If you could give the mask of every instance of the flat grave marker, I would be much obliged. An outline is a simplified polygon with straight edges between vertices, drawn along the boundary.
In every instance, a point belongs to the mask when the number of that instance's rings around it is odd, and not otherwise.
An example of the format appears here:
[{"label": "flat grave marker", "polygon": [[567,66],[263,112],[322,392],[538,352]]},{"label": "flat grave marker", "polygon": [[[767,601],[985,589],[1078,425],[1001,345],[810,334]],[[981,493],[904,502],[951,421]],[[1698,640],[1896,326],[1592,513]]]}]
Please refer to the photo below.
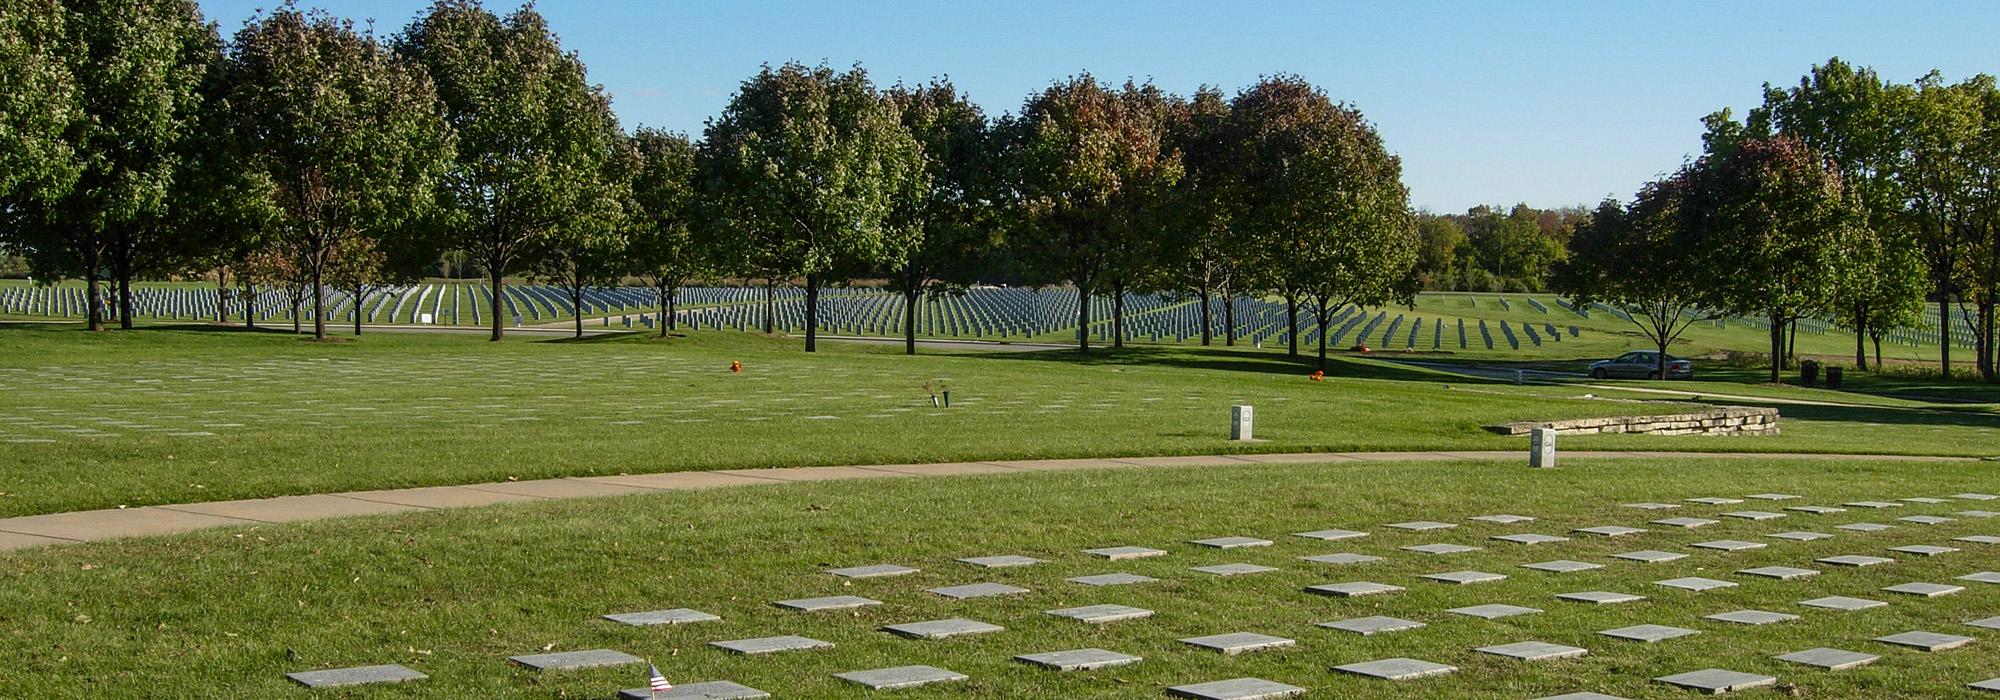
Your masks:
[{"label": "flat grave marker", "polygon": [[1250,652],[1292,646],[1296,644],[1295,640],[1256,633],[1239,632],[1179,639],[1185,644],[1218,652],[1226,656],[1232,656]]},{"label": "flat grave marker", "polygon": [[1025,566],[1046,563],[1046,560],[1017,555],[997,555],[989,556],[961,558],[956,561],[983,568],[1001,568]]},{"label": "flat grave marker", "polygon": [[1475,651],[1523,660],[1534,661],[1581,657],[1589,652],[1582,648],[1536,641],[1521,642],[1476,648]]},{"label": "flat grave marker", "polygon": [[1804,601],[1800,601],[1799,605],[1835,610],[1852,611],[1861,610],[1889,605],[1885,602],[1842,596],[1827,596]]},{"label": "flat grave marker", "polygon": [[1272,700],[1302,695],[1308,692],[1306,688],[1255,678],[1239,678],[1227,680],[1176,686],[1167,689],[1168,695],[1196,700]]},{"label": "flat grave marker", "polygon": [[1512,616],[1543,613],[1540,609],[1504,604],[1486,604],[1480,605],[1449,609],[1446,612],[1492,620]]},{"label": "flat grave marker", "polygon": [[1883,524],[1867,522],[1861,522],[1859,523],[1852,523],[1835,526],[1835,528],[1853,531],[1866,532],[1877,532],[1892,529],[1893,526]]},{"label": "flat grave marker", "polygon": [[778,636],[709,642],[712,646],[741,655],[764,655],[782,652],[829,648],[834,647],[832,643],[796,635]]},{"label": "flat grave marker", "polygon": [[393,664],[378,665],[299,672],[286,674],[287,678],[308,688],[318,689],[384,683],[396,683],[428,679],[427,675],[401,665]]},{"label": "flat grave marker", "polygon": [[1152,610],[1113,604],[1103,604],[1045,611],[1045,614],[1077,620],[1089,624],[1098,624],[1149,617],[1155,614]]},{"label": "flat grave marker", "polygon": [[1310,593],[1343,597],[1353,597],[1384,594],[1405,591],[1402,587],[1372,582],[1362,581],[1308,586],[1304,590]]},{"label": "flat grave marker", "polygon": [[1768,545],[1764,543],[1738,540],[1718,540],[1695,543],[1689,546],[1700,548],[1732,552],[1764,548]]},{"label": "flat grave marker", "polygon": [[1933,652],[1955,649],[1972,643],[1976,639],[1972,637],[1935,633],[1924,631],[1911,631],[1874,638],[1874,641],[1917,649],[1922,651]]},{"label": "flat grave marker", "polygon": [[1786,532],[1774,533],[1767,536],[1772,538],[1796,541],[1812,541],[1831,538],[1833,535],[1822,533],[1806,531],[1790,531]]},{"label": "flat grave marker", "polygon": [[769,693],[729,681],[711,681],[673,686],[672,690],[656,694],[648,688],[641,688],[621,690],[618,695],[619,700],[760,700],[771,697]]},{"label": "flat grave marker", "polygon": [[1889,551],[1922,556],[1934,556],[1961,551],[1956,548],[1931,545],[1905,545],[1907,546],[1890,547]]},{"label": "flat grave marker", "polygon": [[1426,627],[1426,623],[1385,616],[1371,616],[1319,623],[1317,626],[1350,632],[1364,636],[1410,630]]},{"label": "flat grave marker", "polygon": [[1615,604],[1640,601],[1647,599],[1643,596],[1605,591],[1585,591],[1580,592],[1556,594],[1554,597],[1565,600],[1602,605],[1607,604]]},{"label": "flat grave marker", "polygon": [[844,609],[881,605],[881,601],[855,596],[830,596],[826,597],[775,601],[775,605],[782,607],[809,612]]},{"label": "flat grave marker", "polygon": [[1710,668],[1697,671],[1658,677],[1653,680],[1666,684],[1699,691],[1710,694],[1718,694],[1777,684],[1777,677],[1731,671],[1717,668]]},{"label": "flat grave marker", "polygon": [[1302,560],[1324,564],[1339,565],[1356,564],[1383,561],[1382,557],[1352,553],[1333,553],[1335,554],[1316,555],[1301,557]]},{"label": "flat grave marker", "polygon": [[1554,561],[1530,563],[1520,565],[1520,567],[1556,573],[1568,573],[1603,568],[1601,564],[1574,561],[1570,560],[1554,560]]},{"label": "flat grave marker", "polygon": [[1499,535],[1489,538],[1491,539],[1512,542],[1527,545],[1561,542],[1569,541],[1569,538],[1533,533],[1522,533],[1518,534]]},{"label": "flat grave marker", "polygon": [[1458,526],[1455,524],[1432,521],[1413,521],[1388,524],[1385,527],[1414,531],[1426,531],[1453,528]]},{"label": "flat grave marker", "polygon": [[1892,563],[1896,560],[1890,558],[1861,555],[1840,555],[1815,559],[1817,563],[1842,566],[1861,567]]},{"label": "flat grave marker", "polygon": [[1143,583],[1156,582],[1157,578],[1127,573],[1120,572],[1074,577],[1065,580],[1074,583],[1093,586],[1127,585]]},{"label": "flat grave marker", "polygon": [[1815,570],[1782,566],[1767,566],[1740,570],[1735,573],[1743,575],[1755,576],[1783,580],[1789,580],[1814,576],[1821,572]]},{"label": "flat grave marker", "polygon": [[1812,666],[1827,670],[1844,670],[1872,663],[1881,657],[1873,655],[1831,648],[1819,647],[1773,657],[1779,660]]},{"label": "flat grave marker", "polygon": [[875,690],[885,690],[914,687],[938,683],[968,680],[966,675],[936,667],[924,665],[905,666],[838,673],[834,677]]},{"label": "flat grave marker", "polygon": [[1141,657],[1095,648],[1016,655],[1014,659],[1021,662],[1053,670],[1066,671],[1091,670],[1132,664],[1141,661]]},{"label": "flat grave marker", "polygon": [[641,612],[610,614],[602,616],[603,619],[632,626],[675,625],[722,620],[719,616],[687,608],[671,609]]},{"label": "flat grave marker", "polygon": [[1937,597],[1961,592],[1966,589],[1961,586],[1920,582],[1914,582],[1883,587],[1881,591],[1928,598]]},{"label": "flat grave marker", "polygon": [[1216,565],[1191,567],[1191,571],[1221,576],[1233,576],[1278,571],[1277,568],[1246,563],[1231,563]]},{"label": "flat grave marker", "polygon": [[1701,592],[1714,589],[1734,587],[1738,585],[1732,582],[1723,581],[1701,577],[1683,577],[1653,582],[1657,585],[1695,592]]},{"label": "flat grave marker", "polygon": [[1415,659],[1398,657],[1365,662],[1347,664],[1333,667],[1335,671],[1374,678],[1389,680],[1407,680],[1452,673],[1459,670],[1453,666]]},{"label": "flat grave marker", "polygon": [[1750,610],[1746,609],[1704,616],[1705,619],[1755,626],[1798,620],[1800,616],[1759,610]]},{"label": "flat grave marker", "polygon": [[1307,532],[1294,533],[1295,536],[1328,541],[1356,538],[1366,536],[1367,532],[1339,529],[1329,529]]},{"label": "flat grave marker", "polygon": [[1458,585],[1498,581],[1506,579],[1505,575],[1474,571],[1456,571],[1424,575],[1420,578]]},{"label": "flat grave marker", "polygon": [[948,619],[889,625],[881,629],[907,638],[934,640],[964,635],[981,634],[1003,631],[1003,627],[975,620],[960,618]]},{"label": "flat grave marker", "polygon": [[643,663],[643,659],[626,653],[608,649],[585,650],[524,655],[509,657],[509,661],[536,671],[558,671],[615,666]]},{"label": "flat grave marker", "polygon": [[1620,526],[1593,526],[1591,527],[1577,528],[1572,532],[1600,535],[1610,537],[1615,537],[1648,532],[1644,529]]},{"label": "flat grave marker", "polygon": [[1447,543],[1428,544],[1405,546],[1400,548],[1401,550],[1440,555],[1479,551],[1483,548]]},{"label": "flat grave marker", "polygon": [[873,565],[839,568],[826,570],[827,573],[838,577],[856,579],[899,576],[919,573],[918,569],[891,564]]},{"label": "flat grave marker", "polygon": [[1221,549],[1229,549],[1247,547],[1261,547],[1273,545],[1272,541],[1249,537],[1232,536],[1189,541],[1192,544],[1205,547]]},{"label": "flat grave marker", "polygon": [[1664,563],[1688,557],[1686,554],[1653,550],[1639,550],[1610,555],[1617,558],[1648,563]]},{"label": "flat grave marker", "polygon": [[1717,520],[1689,517],[1676,517],[1649,521],[1653,524],[1691,529],[1718,523]]},{"label": "flat grave marker", "polygon": [[1168,553],[1163,550],[1133,546],[1121,546],[1083,550],[1087,554],[1109,560],[1121,560],[1162,556]]},{"label": "flat grave marker", "polygon": [[1653,624],[1644,624],[1601,631],[1598,634],[1645,643],[1654,643],[1659,641],[1698,634],[1696,630]]},{"label": "flat grave marker", "polygon": [[926,589],[928,592],[949,598],[960,600],[988,597],[1015,595],[1029,593],[1029,589],[1003,584],[987,582],[977,583]]}]

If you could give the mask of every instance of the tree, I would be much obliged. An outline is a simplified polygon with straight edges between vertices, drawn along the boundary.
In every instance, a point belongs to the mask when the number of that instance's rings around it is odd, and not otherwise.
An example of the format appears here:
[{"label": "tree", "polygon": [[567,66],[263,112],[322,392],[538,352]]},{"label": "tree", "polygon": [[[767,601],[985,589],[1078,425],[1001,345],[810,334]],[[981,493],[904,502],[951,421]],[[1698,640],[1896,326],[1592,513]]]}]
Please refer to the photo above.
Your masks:
[{"label": "tree", "polygon": [[629,224],[628,255],[635,270],[657,291],[660,316],[659,333],[664,338],[677,325],[676,308],[677,290],[705,272],[707,257],[693,235],[693,218],[696,213],[694,182],[695,148],[684,135],[640,127],[630,140],[636,163],[631,180],[633,215]]},{"label": "tree", "polygon": [[1857,270],[1844,253],[1866,231],[1857,199],[1846,189],[1838,172],[1828,169],[1823,158],[1794,138],[1753,136],[1737,140],[1724,151],[1707,154],[1689,171],[1681,208],[1682,222],[1698,238],[1688,250],[1706,272],[1705,282],[1719,307],[1736,314],[1758,314],[1769,321],[1772,356],[1770,380],[1778,384],[1783,366],[1785,325],[1823,310]]},{"label": "tree", "polygon": [[1464,229],[1454,218],[1425,213],[1418,216],[1418,230],[1420,241],[1416,271],[1423,288],[1435,290],[1449,290],[1460,289],[1459,269],[1461,265],[1458,254],[1459,249],[1467,245],[1467,237]]},{"label": "tree", "polygon": [[583,62],[573,53],[564,51],[542,16],[530,4],[501,19],[473,0],[438,0],[395,40],[395,52],[423,67],[433,81],[457,149],[440,182],[438,201],[450,215],[444,226],[448,247],[462,250],[487,272],[492,287],[491,340],[500,341],[504,334],[505,277],[524,268],[528,251],[548,249],[539,242],[572,220],[592,216],[591,208],[603,203],[589,187],[579,185],[603,170],[620,132],[602,87],[589,84]]},{"label": "tree", "polygon": [[877,93],[859,65],[845,72],[790,63],[774,69],[768,66],[742,85],[721,116],[708,123],[698,163],[705,190],[714,200],[723,224],[753,238],[751,245],[772,274],[803,277],[806,285],[806,352],[816,351],[819,289],[833,274],[866,266],[896,263],[913,231],[892,216],[895,202],[922,190],[924,178],[921,149],[901,123],[895,106]]},{"label": "tree", "polygon": [[899,255],[902,265],[889,268],[889,287],[903,295],[905,353],[915,355],[917,317],[920,301],[964,292],[990,262],[999,244],[992,203],[997,157],[987,121],[982,111],[945,79],[912,87],[899,84],[888,90],[885,97],[896,106],[902,124],[922,149],[925,188],[896,201],[896,218],[914,234],[905,239],[910,246]]},{"label": "tree", "polygon": [[1234,286],[1241,261],[1248,256],[1230,225],[1238,192],[1228,164],[1232,151],[1226,135],[1231,105],[1220,90],[1204,86],[1189,100],[1177,103],[1179,108],[1168,125],[1168,146],[1181,155],[1182,176],[1168,195],[1172,204],[1163,214],[1166,234],[1163,238],[1162,274],[1169,286],[1192,292],[1198,298],[1202,320],[1201,341],[1204,346],[1212,344],[1214,320],[1211,304],[1218,292],[1224,301],[1225,345],[1235,345]]},{"label": "tree", "polygon": [[1019,115],[1002,124],[1008,169],[1023,224],[1008,242],[1029,273],[1041,279],[1071,283],[1078,293],[1078,351],[1088,353],[1092,296],[1107,287],[1119,247],[1116,237],[1118,197],[1139,186],[1163,156],[1154,127],[1133,105],[1086,73],[1061,81],[1028,98]]},{"label": "tree", "polygon": [[1291,336],[1289,355],[1297,355],[1297,304],[1306,297],[1317,306],[1319,368],[1325,370],[1328,312],[1350,305],[1369,306],[1413,299],[1418,237],[1398,159],[1387,152],[1378,134],[1355,108],[1334,103],[1322,90],[1293,75],[1266,78],[1237,96],[1231,111],[1231,139],[1239,148],[1235,177],[1244,187],[1239,224],[1258,249],[1263,280],[1287,299]]},{"label": "tree", "polygon": [[1977,366],[1983,381],[2000,384],[2000,367],[1996,367],[1996,313],[1996,304],[2000,304],[2000,94],[1991,75],[1981,75],[1964,83],[1961,88],[1973,92],[1980,105],[1982,119],[1978,135],[1968,153],[1973,189],[1966,231],[1968,247],[1964,275],[1976,304],[1973,322],[1976,332]]},{"label": "tree", "polygon": [[[413,226],[433,204],[434,182],[450,159],[450,140],[439,114],[440,106],[422,71],[385,52],[373,35],[319,11],[304,13],[289,5],[245,27],[231,44],[225,94],[236,142],[232,167],[249,176],[281,219],[276,226],[284,250],[295,256],[302,289],[313,298],[314,337],[326,338],[327,282],[336,276],[356,290],[368,283],[391,244],[385,239]],[[356,334],[360,333],[360,294],[356,293]]]},{"label": "tree", "polygon": [[[167,216],[171,189],[196,120],[202,81],[218,58],[220,42],[212,25],[204,24],[199,8],[190,0],[89,0],[61,3],[60,19],[45,18],[50,7],[28,3],[16,9],[37,17],[0,20],[12,38],[2,43],[23,59],[0,74],[24,84],[4,90],[47,89],[49,94],[16,98],[24,109],[48,109],[42,114],[0,117],[8,130],[21,129],[3,158],[24,168],[19,175],[1,178],[40,185],[28,187],[35,196],[9,204],[8,244],[24,253],[38,276],[48,280],[77,275],[86,278],[90,330],[103,330],[105,305],[100,282],[115,253],[131,249],[120,242],[157,231]],[[129,282],[134,267],[128,259],[117,270],[126,295],[129,324]],[[41,53],[60,45],[60,69]],[[45,142],[50,127],[61,126],[60,143]],[[72,186],[63,186],[69,173],[76,173]]]},{"label": "tree", "polygon": [[1698,256],[1690,254],[1697,234],[1687,228],[1681,212],[1690,170],[1685,167],[1680,173],[1644,186],[1629,207],[1607,198],[1588,218],[1573,229],[1567,258],[1557,265],[1552,280],[1555,290],[1571,297],[1572,303],[1581,306],[1603,302],[1627,311],[1626,318],[1654,344],[1660,354],[1653,378],[1667,377],[1667,349],[1693,324],[1713,317],[1705,310],[1713,299]]},{"label": "tree", "polygon": [[0,202],[23,199],[52,200],[66,194],[78,175],[82,165],[67,134],[82,114],[75,78],[66,62],[79,48],[71,43],[66,24],[70,19],[60,0],[0,0]]},{"label": "tree", "polygon": [[1973,218],[1971,194],[1975,177],[1969,162],[1981,123],[1980,104],[1973,92],[1946,83],[1934,72],[1918,80],[1913,89],[1905,93],[1895,117],[1903,148],[1894,176],[1907,202],[1916,242],[1924,257],[1938,311],[1941,375],[1948,378],[1951,374],[1951,300],[1958,291],[1968,247],[1965,241]]},{"label": "tree", "polygon": [[1858,196],[1867,213],[1865,222],[1875,243],[1848,251],[1867,270],[1845,288],[1833,311],[1837,321],[1856,333],[1856,366],[1868,368],[1864,338],[1900,326],[1916,324],[1922,296],[1922,263],[1912,266],[1910,253],[1917,248],[1907,200],[1895,176],[1906,149],[1897,113],[1908,99],[1908,89],[1885,82],[1871,69],[1853,66],[1836,57],[1811,69],[1794,87],[1782,89],[1765,84],[1763,105],[1749,114],[1750,131],[1789,135],[1821,154]]},{"label": "tree", "polygon": [[1121,135],[1143,158],[1112,199],[1111,221],[1105,241],[1107,253],[1106,288],[1112,298],[1112,347],[1123,349],[1126,335],[1125,303],[1128,292],[1158,291],[1165,287],[1161,260],[1167,256],[1174,210],[1173,187],[1184,173],[1179,154],[1169,142],[1169,124],[1186,109],[1185,100],[1168,95],[1150,83],[1138,84],[1128,80],[1117,94],[1128,117]]},{"label": "tree", "polygon": [[584,175],[571,184],[591,193],[594,203],[582,209],[583,215],[567,219],[549,235],[538,239],[539,248],[530,251],[531,271],[535,276],[565,289],[575,316],[574,337],[583,337],[586,292],[592,287],[616,285],[633,266],[629,251],[631,234],[640,223],[631,183],[640,166],[639,153],[628,145],[630,140],[622,136],[611,143],[616,150],[606,161],[603,172]]}]

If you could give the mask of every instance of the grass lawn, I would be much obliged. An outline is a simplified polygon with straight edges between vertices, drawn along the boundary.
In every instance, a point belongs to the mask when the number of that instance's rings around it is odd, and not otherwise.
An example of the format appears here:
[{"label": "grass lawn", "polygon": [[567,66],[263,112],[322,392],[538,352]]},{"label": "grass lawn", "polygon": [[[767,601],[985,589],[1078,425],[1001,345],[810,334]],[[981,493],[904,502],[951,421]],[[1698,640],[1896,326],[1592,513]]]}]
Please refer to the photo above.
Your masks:
[{"label": "grass lawn", "polygon": [[[371,333],[353,341],[315,344],[287,334],[163,326],[94,335],[70,326],[0,326],[0,516],[135,505],[483,481],[718,468],[1264,451],[1479,449],[1521,449],[1525,439],[1489,435],[1479,426],[1514,420],[1686,411],[1686,405],[1592,400],[1579,388],[1487,383],[1364,358],[1341,358],[1323,384],[1306,381],[1306,367],[1270,351],[1148,347],[1078,359],[1074,353],[934,352],[907,358],[894,346],[829,343],[815,356],[798,352],[798,340],[717,331],[663,341],[629,336],[580,342],[527,338],[494,345],[475,335]],[[1566,441],[1570,446],[1631,449],[1870,452],[2000,455],[2000,415],[1952,410],[1786,406],[1784,436],[1748,439],[1597,436]],[[1229,405],[1256,405],[1260,443],[1236,446],[1225,441]],[[924,384],[951,386],[954,407],[934,410]]]},{"label": "grass lawn", "polygon": [[[0,629],[12,654],[0,674],[0,697],[215,697],[305,697],[281,676],[290,671],[401,662],[433,676],[420,683],[326,694],[329,698],[600,697],[644,684],[643,666],[538,675],[508,665],[507,655],[609,647],[653,659],[676,683],[728,679],[788,697],[860,697],[831,673],[908,664],[934,664],[972,676],[969,682],[895,692],[896,697],[1150,698],[1169,686],[1253,675],[1314,689],[1314,697],[1528,698],[1587,689],[1635,699],[1686,697],[1647,678],[1713,667],[1777,676],[1804,698],[1973,698],[1963,684],[2000,675],[1993,661],[2000,634],[1963,623],[2000,612],[2000,586],[1953,580],[1955,576],[2000,568],[2000,547],[1952,541],[1953,537],[2000,534],[2000,520],[1963,517],[1936,526],[1901,523],[1894,518],[1994,506],[1972,500],[1754,522],[1729,518],[1694,531],[1646,525],[1652,518],[1993,490],[2000,465],[1978,462],[1885,465],[1811,460],[1569,460],[1561,470],[1531,471],[1513,463],[1435,462],[1137,469],[819,483],[564,501],[259,527],[31,550],[0,556]],[[1059,674],[1011,661],[1013,655],[1097,646],[1146,658],[1123,668]],[[1333,665],[1402,656],[1459,666],[1453,675],[1395,684],[1330,673]],[[938,641],[910,641],[877,630],[883,625],[962,616],[1006,627],[1004,632]],[[1178,643],[1177,638],[1248,631],[1295,639],[1298,646],[1229,658]],[[708,642],[785,634],[834,642],[835,649],[743,658],[709,647]],[[601,614],[690,606],[725,618],[722,622],[634,629],[595,619]],[[1878,663],[1829,673],[1770,658],[1820,645],[1880,655]],[[1493,534],[1556,533],[1597,524],[1649,527],[1647,534],[1526,546],[1489,540]],[[1475,647],[1533,640],[1587,648],[1588,657],[1550,662],[1521,662],[1474,652]],[[1155,610],[1155,617],[1095,627],[1043,615],[1046,610],[1106,602]],[[1644,512],[1618,504],[1772,492],[1799,494],[1802,500]],[[1914,629],[1977,637],[1971,647],[1929,655],[1869,640]],[[1316,627],[1317,622],[1383,614],[1428,623],[1424,629],[1367,637]],[[776,609],[774,600],[845,593],[885,602],[859,611],[810,614]],[[1341,600],[1302,593],[1306,585],[1366,580],[1406,587],[1402,593]],[[952,602],[923,589],[983,581],[1019,585],[1031,594]],[[1698,636],[1645,645],[1596,634],[1637,623],[1697,629]],[[913,576],[845,582],[821,570],[885,562],[923,569]],[[1445,613],[1446,609],[1491,602],[1542,608],[1546,613],[1488,621]],[[1799,615],[1801,620],[1754,627],[1703,620],[1701,616],[1748,608]],[[1888,601],[1884,608],[1843,613],[1802,607],[1797,602],[1831,594]],[[1078,551],[1115,544],[1164,548],[1166,557],[1107,563]],[[1005,553],[1043,558],[1041,566],[980,571],[954,559]],[[1557,600],[1552,594],[1595,590],[1647,595],[1647,601],[1600,606]],[[1911,581],[1964,584],[1959,594],[1926,600],[1878,590]],[[1094,589],[1064,578],[1119,571],[1157,577],[1159,582]],[[1507,574],[1507,581],[1455,587],[1417,577],[1457,569]],[[1766,564],[1822,569],[1814,578],[1777,582],[1733,573]],[[1273,547],[1212,551],[1185,542],[1232,534],[1275,540]],[[1654,580],[1704,576],[1741,585],[1700,594],[1662,588]],[[1841,554],[1892,555],[1896,563],[1857,569],[1813,564],[1815,558]],[[1188,567],[1234,562],[1268,565],[1279,571],[1224,578],[1189,571]],[[1640,548],[1688,552],[1681,561],[1645,565],[1608,556]],[[1556,558],[1604,564],[1603,569],[1558,575],[1519,567]],[[1299,560],[1335,551],[1383,556],[1385,561],[1339,567]],[[1770,543],[1767,548],[1726,554],[1687,546],[1719,538]],[[1330,527],[1370,532],[1365,538],[1329,543],[1288,535]],[[1888,546],[1946,543],[1964,550],[1929,558],[1886,552]],[[1445,541],[1485,548],[1457,555],[1416,554],[1398,547]],[[1460,523],[1452,530],[1411,534],[1382,525],[1420,519]],[[1835,534],[1827,540],[1795,543],[1766,536],[1791,529]],[[1534,517],[1533,523],[1494,525],[1466,519],[1501,512]],[[1861,520],[1897,525],[1873,534],[1834,528]]]}]

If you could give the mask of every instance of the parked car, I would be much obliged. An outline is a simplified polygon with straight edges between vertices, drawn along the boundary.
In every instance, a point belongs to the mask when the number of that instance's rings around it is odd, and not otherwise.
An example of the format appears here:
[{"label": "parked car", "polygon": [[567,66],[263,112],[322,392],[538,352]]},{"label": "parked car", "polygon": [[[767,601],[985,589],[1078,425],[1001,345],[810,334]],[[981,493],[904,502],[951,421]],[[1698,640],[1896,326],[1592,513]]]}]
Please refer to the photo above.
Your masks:
[{"label": "parked car", "polygon": [[[1617,378],[1636,378],[1659,379],[1659,353],[1652,351],[1632,351],[1613,359],[1594,362],[1589,366],[1589,375],[1594,379]],[[1667,379],[1693,379],[1693,373],[1691,361],[1667,355]]]}]

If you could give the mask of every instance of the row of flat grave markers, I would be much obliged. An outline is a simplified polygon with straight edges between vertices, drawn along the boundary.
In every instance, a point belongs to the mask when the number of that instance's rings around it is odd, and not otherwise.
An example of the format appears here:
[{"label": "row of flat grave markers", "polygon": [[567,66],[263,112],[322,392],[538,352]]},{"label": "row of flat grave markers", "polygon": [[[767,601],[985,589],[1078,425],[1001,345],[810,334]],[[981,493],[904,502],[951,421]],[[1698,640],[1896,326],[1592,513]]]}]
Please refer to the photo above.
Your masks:
[{"label": "row of flat grave markers", "polygon": [[[1308,689],[1259,678],[1234,678],[1167,688],[1171,696],[1212,700],[1292,697]],[[836,677],[876,691],[964,680],[967,676],[944,668],[914,665],[843,672]],[[425,674],[396,664],[292,673],[287,677],[314,688],[424,679]],[[514,656],[508,661],[536,671],[639,665],[643,659],[615,650],[599,649]],[[1023,663],[1064,672],[1137,664],[1142,658],[1109,650],[1090,648],[1022,654],[1013,658]],[[1709,694],[1777,684],[1776,677],[1712,668],[1654,678],[1658,682]],[[1332,667],[1337,672],[1388,680],[1403,680],[1454,673],[1457,667],[1418,659],[1388,658]],[[1248,631],[1180,639],[1184,644],[1229,655],[1295,646],[1297,641]],[[1004,631],[1003,627],[971,619],[955,618],[885,626],[884,631],[908,638],[925,640]],[[1949,499],[1917,497],[1888,501],[1855,501],[1836,506],[1786,506],[1785,511],[1815,515],[1926,504],[2000,500],[1992,494],[1959,493]],[[833,647],[831,643],[793,635],[710,642],[712,647],[753,656]],[[1827,670],[1842,670],[1875,662],[1877,654],[1818,647],[1776,656],[1779,660]],[[1534,640],[1474,648],[1476,652],[1529,661],[1585,656],[1587,649]],[[1917,630],[1873,638],[1876,643],[1931,652],[1960,648],[1976,641],[1973,637]],[[674,687],[658,699],[770,698],[767,692],[728,681],[709,681]],[[605,620],[636,626],[689,624],[721,620],[718,615],[684,608],[604,615]],[[1151,617],[1153,610],[1105,604],[1045,611],[1049,615],[1096,624]],[[1318,623],[1323,627],[1367,636],[1423,628],[1427,623],[1382,615]],[[845,595],[775,601],[776,606],[804,612],[843,610],[882,604],[867,597]],[[1648,644],[1698,634],[1696,630],[1653,624],[1600,631],[1601,635]],[[983,582],[926,589],[930,593],[958,600],[1027,594],[1028,588]],[[1380,595],[1406,590],[1398,585],[1360,581],[1309,586],[1306,592],[1341,597]],[[1758,610],[1740,610],[1703,616],[1714,622],[1759,625],[1796,620],[1798,615]],[[916,573],[920,570],[892,563],[832,569],[825,572],[846,579],[884,578]],[[1488,619],[1541,613],[1541,609],[1505,604],[1486,604],[1448,609],[1446,613]],[[1109,561],[1165,556],[1169,552],[1149,547],[1123,546],[1084,550],[1085,554]],[[1798,603],[1816,609],[1857,610],[1886,606],[1886,602],[1831,595]],[[1019,555],[965,557],[956,561],[983,569],[1030,566],[1047,561]],[[1887,587],[1884,592],[1929,598],[1963,591],[1963,586],[1916,582]],[[1816,576],[1819,570],[1767,565],[1735,572],[1741,576],[1788,580]],[[1644,596],[1602,591],[1556,594],[1557,599],[1600,605],[1644,600]],[[1249,536],[1191,540],[1194,545],[1221,550],[1272,546],[1274,542]],[[1095,586],[1142,584],[1158,579],[1123,573],[1073,577],[1070,582]],[[1445,584],[1468,584],[1505,579],[1504,575],[1469,570],[1421,576]],[[1696,576],[1655,581],[1660,586],[1697,592],[1739,584]],[[1248,575],[1277,569],[1239,563],[1193,567],[1193,571],[1220,576]],[[1523,533],[1494,535],[1490,539],[1532,546],[1568,541],[1568,537]],[[1888,557],[1845,555],[1817,559],[1819,564],[1858,567],[1894,562]],[[1559,560],[1521,566],[1556,573],[1602,568],[1604,564]],[[1382,559],[1357,552],[1303,557],[1306,561],[1329,564],[1358,564]],[[1574,529],[1573,534],[1619,537],[1648,532],[1643,528],[1609,525]],[[1663,562],[1687,557],[1681,553],[1644,550],[1611,555],[1628,561]],[[1363,531],[1332,529],[1295,534],[1319,541],[1342,541],[1368,536]],[[1386,523],[1384,527],[1413,532],[1443,531],[1459,526],[1444,521]],[[1758,522],[1783,518],[1789,513],[1747,509],[1722,513],[1718,516]],[[1406,545],[1401,550],[1442,555],[1481,549],[1457,544]],[[1760,542],[1718,540],[1689,546],[1726,552],[1766,547]],[[1648,521],[1660,527],[1697,528],[1722,521],[1681,516]],[[1950,547],[1907,545],[1888,548],[1896,553],[1929,556],[1959,551]],[[1468,519],[1503,526],[1535,521],[1533,517],[1505,514],[1477,516]],[[1540,700],[1619,700],[1613,696],[1581,691]],[[1808,541],[1834,536],[1794,530],[1769,536],[1778,539]],[[1700,497],[1684,501],[1719,507],[1745,503],[1743,498]],[[2000,572],[1985,571],[1957,577],[1968,582],[2000,584]],[[1917,515],[1898,518],[1901,522],[1934,526],[1955,518]],[[1681,504],[1646,502],[1622,505],[1648,511],[1679,509]],[[1801,497],[1767,492],[1745,497],[1778,503]],[[1967,543],[2000,545],[2000,537],[1979,535],[1956,538]],[[2000,630],[2000,616],[1966,622],[1970,626]],[[2000,678],[1968,683],[1968,688],[2000,691]],[[1894,526],[1853,522],[1838,529],[1876,531]],[[1964,509],[1955,515],[1971,518],[2000,517],[2000,512]],[[653,698],[642,688],[622,691],[620,698]]]}]

